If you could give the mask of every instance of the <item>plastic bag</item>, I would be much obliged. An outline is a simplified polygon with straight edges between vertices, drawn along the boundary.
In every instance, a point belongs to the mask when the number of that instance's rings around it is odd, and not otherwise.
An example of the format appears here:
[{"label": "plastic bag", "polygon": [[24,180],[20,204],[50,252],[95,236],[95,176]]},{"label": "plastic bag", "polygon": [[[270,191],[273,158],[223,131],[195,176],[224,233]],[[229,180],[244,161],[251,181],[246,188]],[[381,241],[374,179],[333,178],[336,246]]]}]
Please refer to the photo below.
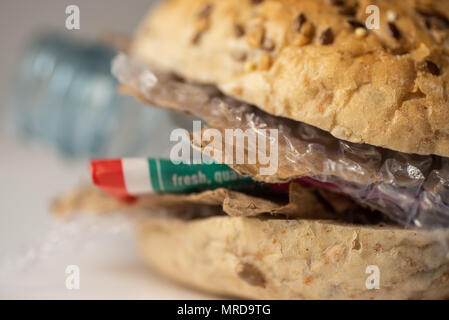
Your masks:
[{"label": "plastic bag", "polygon": [[347,194],[360,202],[380,211],[393,220],[405,226],[414,225],[421,227],[449,227],[449,159],[436,156],[423,156],[403,153],[369,145],[352,143],[337,139],[327,132],[307,124],[270,115],[255,107],[220,93],[215,87],[187,82],[171,74],[150,70],[142,64],[124,55],[120,55],[113,61],[112,72],[124,86],[126,90],[152,105],[168,108],[193,115],[206,121],[209,127],[221,130],[239,128],[243,130],[249,129],[260,135],[259,129],[278,128],[279,167],[276,174],[269,176],[258,175],[258,165],[230,165],[240,174],[253,176],[256,180],[268,182],[283,182],[305,176],[311,177],[335,191]]}]

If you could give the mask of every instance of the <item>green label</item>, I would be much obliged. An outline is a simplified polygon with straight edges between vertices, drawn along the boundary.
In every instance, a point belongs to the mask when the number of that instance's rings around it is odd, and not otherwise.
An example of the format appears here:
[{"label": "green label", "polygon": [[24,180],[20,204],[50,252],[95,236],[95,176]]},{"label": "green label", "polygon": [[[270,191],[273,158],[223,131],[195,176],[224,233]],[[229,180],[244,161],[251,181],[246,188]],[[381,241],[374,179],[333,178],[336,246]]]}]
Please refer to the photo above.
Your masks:
[{"label": "green label", "polygon": [[214,163],[210,164],[173,164],[170,160],[154,159],[148,159],[151,185],[154,191],[160,193],[183,193],[214,189],[222,187],[231,188],[245,185],[254,185],[255,183],[251,178],[242,176],[238,174],[232,169],[224,164],[218,164]]}]

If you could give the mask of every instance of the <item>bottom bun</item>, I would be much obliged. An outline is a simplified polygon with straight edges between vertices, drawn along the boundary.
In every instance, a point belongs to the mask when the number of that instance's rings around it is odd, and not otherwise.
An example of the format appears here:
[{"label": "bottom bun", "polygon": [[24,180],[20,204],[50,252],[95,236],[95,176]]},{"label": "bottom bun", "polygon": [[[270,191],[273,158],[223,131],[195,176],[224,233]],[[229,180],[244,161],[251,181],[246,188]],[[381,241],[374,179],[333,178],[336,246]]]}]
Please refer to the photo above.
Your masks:
[{"label": "bottom bun", "polygon": [[293,220],[219,216],[187,221],[169,218],[148,218],[138,227],[141,249],[146,260],[153,268],[168,277],[185,285],[216,294],[235,297],[263,299],[449,299],[449,259],[444,244],[449,238],[449,230],[429,231],[408,230],[389,226],[357,226],[328,221],[310,220]]}]

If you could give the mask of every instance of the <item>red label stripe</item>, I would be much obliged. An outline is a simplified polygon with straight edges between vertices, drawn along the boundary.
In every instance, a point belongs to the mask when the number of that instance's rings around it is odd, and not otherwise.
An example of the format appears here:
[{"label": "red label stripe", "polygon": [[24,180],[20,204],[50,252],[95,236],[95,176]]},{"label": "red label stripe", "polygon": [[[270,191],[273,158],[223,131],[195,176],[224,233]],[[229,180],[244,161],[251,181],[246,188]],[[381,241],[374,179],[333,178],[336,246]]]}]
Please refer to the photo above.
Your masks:
[{"label": "red label stripe", "polygon": [[90,168],[92,180],[95,185],[107,193],[122,200],[132,201],[136,199],[129,194],[126,188],[121,159],[99,159],[97,160],[92,160],[90,163]]}]

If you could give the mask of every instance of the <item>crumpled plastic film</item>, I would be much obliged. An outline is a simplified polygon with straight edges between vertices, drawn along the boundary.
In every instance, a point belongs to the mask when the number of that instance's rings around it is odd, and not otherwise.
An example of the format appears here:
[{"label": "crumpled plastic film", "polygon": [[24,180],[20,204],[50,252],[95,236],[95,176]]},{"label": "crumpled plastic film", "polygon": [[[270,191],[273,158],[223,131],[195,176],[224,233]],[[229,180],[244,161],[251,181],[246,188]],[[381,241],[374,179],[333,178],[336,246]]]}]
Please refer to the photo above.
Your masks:
[{"label": "crumpled plastic film", "polygon": [[80,252],[88,246],[103,239],[108,239],[120,235],[129,233],[134,230],[140,217],[131,217],[118,213],[110,213],[107,218],[88,214],[80,214],[69,219],[61,221],[52,221],[45,233],[41,234],[39,239],[33,239],[33,243],[18,250],[9,255],[0,256],[0,288],[6,288],[10,286],[17,287],[15,280],[20,277],[25,273],[34,272],[37,265],[43,264],[57,260],[57,258]]},{"label": "crumpled plastic film", "polygon": [[133,93],[149,104],[168,108],[196,116],[206,121],[209,127],[221,130],[239,128],[243,130],[250,129],[260,135],[260,129],[278,128],[279,167],[276,174],[268,176],[258,176],[257,165],[230,165],[239,173],[253,176],[257,180],[268,182],[283,182],[306,176],[333,186],[333,190],[347,194],[359,201],[382,212],[395,221],[405,226],[414,225],[421,227],[449,227],[449,159],[436,156],[426,156],[407,154],[365,144],[358,144],[340,140],[325,131],[304,123],[270,115],[255,107],[233,98],[222,94],[213,86],[187,82],[171,74],[147,67],[131,58],[121,54],[115,58],[112,67],[112,72],[124,86],[131,89]]}]

